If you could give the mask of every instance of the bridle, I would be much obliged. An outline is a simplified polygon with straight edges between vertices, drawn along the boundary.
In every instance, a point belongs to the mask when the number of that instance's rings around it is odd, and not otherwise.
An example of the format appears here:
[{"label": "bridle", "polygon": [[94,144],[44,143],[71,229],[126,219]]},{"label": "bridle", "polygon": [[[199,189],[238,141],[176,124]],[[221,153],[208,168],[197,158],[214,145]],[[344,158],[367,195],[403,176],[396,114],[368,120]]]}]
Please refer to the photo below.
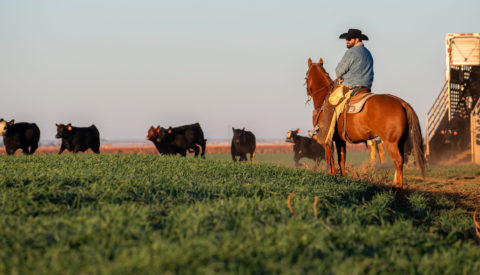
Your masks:
[{"label": "bridle", "polygon": [[322,90],[334,84],[335,82],[336,81],[332,81],[330,82],[326,85],[312,92],[309,91],[307,86],[307,96],[311,97]]},{"label": "bridle", "polygon": [[[310,67],[306,74],[307,75],[305,78],[305,83],[307,91],[307,100],[305,104],[308,104],[312,99],[313,95],[314,95],[326,88],[327,88],[335,84],[336,83],[336,79],[332,81],[332,80],[326,85],[314,91],[313,92],[308,89],[308,83],[307,85],[308,79],[308,75],[311,68],[312,67]],[[313,65],[312,66],[313,68]]]}]

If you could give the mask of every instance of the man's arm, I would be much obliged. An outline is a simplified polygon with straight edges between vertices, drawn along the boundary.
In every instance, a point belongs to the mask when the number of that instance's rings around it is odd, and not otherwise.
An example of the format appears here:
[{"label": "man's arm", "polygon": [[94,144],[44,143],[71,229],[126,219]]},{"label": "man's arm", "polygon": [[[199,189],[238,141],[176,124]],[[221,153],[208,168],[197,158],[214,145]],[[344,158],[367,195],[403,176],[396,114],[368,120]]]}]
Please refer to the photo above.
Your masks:
[{"label": "man's arm", "polygon": [[336,73],[337,79],[341,79],[343,75],[349,71],[351,66],[353,63],[353,57],[350,51],[347,51],[339,63],[336,68]]}]

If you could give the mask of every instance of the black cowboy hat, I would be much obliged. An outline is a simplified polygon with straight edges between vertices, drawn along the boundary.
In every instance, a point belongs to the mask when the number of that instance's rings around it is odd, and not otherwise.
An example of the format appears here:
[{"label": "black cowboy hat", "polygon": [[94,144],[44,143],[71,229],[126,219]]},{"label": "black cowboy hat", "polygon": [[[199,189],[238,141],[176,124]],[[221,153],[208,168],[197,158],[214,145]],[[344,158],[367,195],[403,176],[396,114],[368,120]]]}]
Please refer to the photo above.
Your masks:
[{"label": "black cowboy hat", "polygon": [[344,33],[339,36],[340,39],[346,39],[348,40],[354,38],[358,38],[362,40],[368,40],[368,38],[366,35],[362,34],[361,30],[355,29],[349,29],[347,33]]}]

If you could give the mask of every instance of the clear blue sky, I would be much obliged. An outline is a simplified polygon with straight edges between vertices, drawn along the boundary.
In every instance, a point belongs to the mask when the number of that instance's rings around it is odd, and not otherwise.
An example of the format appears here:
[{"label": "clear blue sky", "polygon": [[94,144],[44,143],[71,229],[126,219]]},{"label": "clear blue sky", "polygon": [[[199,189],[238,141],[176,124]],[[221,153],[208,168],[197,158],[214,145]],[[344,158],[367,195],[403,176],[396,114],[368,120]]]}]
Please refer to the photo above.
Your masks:
[{"label": "clear blue sky", "polygon": [[43,140],[54,139],[55,123],[71,123],[77,126],[97,125],[104,139],[144,139],[150,125],[175,126],[199,121],[208,139],[227,138],[232,126],[252,130],[258,138],[284,138],[286,130],[300,128],[304,134],[311,128],[312,105],[306,105],[304,81],[308,57],[317,60],[322,57],[330,74],[334,77],[334,69],[345,51],[345,42],[337,37],[350,28],[359,28],[371,38],[366,43],[374,58],[375,77],[373,91],[377,93],[392,93],[412,104],[424,127],[426,114],[444,83],[445,65],[445,33],[480,32],[480,1],[257,1],[118,1],[60,0],[50,1],[0,0],[0,86],[1,102],[0,117],[9,120],[36,122],[40,127]]}]

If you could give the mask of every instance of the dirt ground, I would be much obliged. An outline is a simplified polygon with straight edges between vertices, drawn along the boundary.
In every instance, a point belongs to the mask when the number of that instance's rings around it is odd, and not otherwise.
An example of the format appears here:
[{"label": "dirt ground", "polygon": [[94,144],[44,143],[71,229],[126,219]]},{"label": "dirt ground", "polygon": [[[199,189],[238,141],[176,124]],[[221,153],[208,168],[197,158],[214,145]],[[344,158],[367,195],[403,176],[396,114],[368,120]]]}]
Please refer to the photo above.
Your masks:
[{"label": "dirt ground", "polygon": [[424,179],[418,176],[409,175],[406,177],[408,180],[407,190],[416,191],[434,196],[439,195],[445,195],[454,200],[458,204],[470,211],[474,211],[480,207],[480,192],[478,188],[480,185],[480,177],[460,177],[453,179],[446,179],[427,177]]},{"label": "dirt ground", "polygon": [[[408,165],[404,171],[404,193],[418,192],[423,194],[428,197],[438,197],[445,196],[452,200],[459,206],[473,213],[478,208],[480,212],[480,166],[469,163],[460,163],[450,164],[445,163],[441,165],[432,165],[428,166],[425,179],[421,177],[418,168],[412,165]],[[359,179],[376,184],[387,186],[393,186],[394,167],[392,163],[382,164],[377,163],[373,165],[370,161],[366,161],[361,165],[347,167],[347,174]],[[442,172],[448,170],[448,172]]]}]

